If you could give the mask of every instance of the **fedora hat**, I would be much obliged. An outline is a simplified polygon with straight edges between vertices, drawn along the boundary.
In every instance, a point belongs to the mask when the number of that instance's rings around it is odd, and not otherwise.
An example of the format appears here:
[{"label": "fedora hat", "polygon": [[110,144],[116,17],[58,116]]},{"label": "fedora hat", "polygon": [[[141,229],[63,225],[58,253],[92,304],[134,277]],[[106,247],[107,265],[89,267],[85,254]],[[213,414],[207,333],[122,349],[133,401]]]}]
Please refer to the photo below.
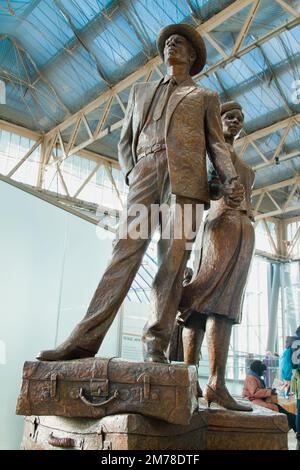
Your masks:
[{"label": "fedora hat", "polygon": [[196,58],[194,63],[191,68],[190,72],[191,76],[193,76],[201,72],[205,65],[207,56],[206,47],[204,41],[201,36],[196,29],[191,26],[187,24],[174,24],[163,27],[160,31],[157,38],[157,49],[163,61],[164,59],[164,53],[165,41],[172,35],[177,34],[182,36],[186,38],[192,45],[194,49],[196,54]]}]

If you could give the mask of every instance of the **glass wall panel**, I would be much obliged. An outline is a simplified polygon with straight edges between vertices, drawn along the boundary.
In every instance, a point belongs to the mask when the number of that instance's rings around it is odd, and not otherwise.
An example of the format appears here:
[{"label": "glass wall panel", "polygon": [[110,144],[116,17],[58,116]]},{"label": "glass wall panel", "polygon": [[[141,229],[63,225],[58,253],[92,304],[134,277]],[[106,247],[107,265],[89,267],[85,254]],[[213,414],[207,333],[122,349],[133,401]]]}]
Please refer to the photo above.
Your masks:
[{"label": "glass wall panel", "polygon": [[[26,138],[11,132],[0,129],[0,174],[7,175],[35,144],[34,140]],[[39,166],[40,152],[40,147],[38,147],[13,175],[13,179],[35,186],[36,186]]]},{"label": "glass wall panel", "polygon": [[[16,398],[19,392],[23,364],[25,360],[34,360],[39,350],[53,347],[66,338],[76,324],[83,316],[110,257],[112,242],[103,232],[101,237],[97,235],[102,229],[16,188],[0,181],[0,218],[1,222],[0,239],[0,257],[1,261],[0,280],[0,385],[0,449],[19,449],[23,425],[23,418],[15,415]],[[99,352],[100,356],[120,356],[120,317],[119,315],[112,326]]]}]

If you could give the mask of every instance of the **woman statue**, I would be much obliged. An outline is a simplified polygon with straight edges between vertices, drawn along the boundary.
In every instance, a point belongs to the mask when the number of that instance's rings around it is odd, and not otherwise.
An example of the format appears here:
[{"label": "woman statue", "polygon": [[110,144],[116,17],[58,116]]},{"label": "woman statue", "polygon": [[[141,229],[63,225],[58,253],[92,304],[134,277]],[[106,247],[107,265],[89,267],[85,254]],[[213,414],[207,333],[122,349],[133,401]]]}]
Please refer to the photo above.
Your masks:
[{"label": "woman statue", "polygon": [[232,161],[245,191],[243,201],[234,209],[227,206],[222,195],[222,185],[212,170],[210,183],[212,204],[204,226],[202,243],[201,258],[191,283],[184,287],[177,322],[184,326],[182,334],[184,362],[198,365],[204,333],[206,332],[210,367],[208,382],[203,392],[203,396],[209,404],[214,402],[228,409],[243,411],[252,411],[251,407],[237,402],[230,394],[225,385],[225,372],[231,334],[232,326],[241,322],[241,315],[244,292],[254,248],[254,239],[253,216],[251,210],[251,190],[254,179],[254,172],[235,152],[233,148],[234,141],[242,129],[244,118],[241,106],[235,102],[229,102],[221,105],[221,114],[225,139],[231,153]]}]

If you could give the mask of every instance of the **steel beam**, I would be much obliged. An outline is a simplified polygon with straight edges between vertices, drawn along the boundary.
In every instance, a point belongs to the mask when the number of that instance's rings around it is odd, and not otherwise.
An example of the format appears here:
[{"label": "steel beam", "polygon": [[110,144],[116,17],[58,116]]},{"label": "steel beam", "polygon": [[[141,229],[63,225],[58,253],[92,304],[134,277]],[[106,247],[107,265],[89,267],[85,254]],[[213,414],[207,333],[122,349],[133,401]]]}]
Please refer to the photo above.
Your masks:
[{"label": "steel beam", "polygon": [[12,168],[6,176],[10,178],[12,177],[12,176],[22,165],[32,154],[41,144],[42,140],[42,138],[41,137],[38,141],[37,140],[33,146],[29,149],[21,160],[19,160],[17,164]]},{"label": "steel beam", "polygon": [[256,13],[260,5],[260,0],[255,0],[252,5],[244,23],[244,24],[241,29],[237,39],[235,43],[231,55],[235,55],[240,48],[244,41],[247,35],[253,21]]},{"label": "steel beam", "polygon": [[256,221],[271,217],[276,217],[276,216],[291,212],[298,211],[300,210],[300,204],[294,206],[284,209],[286,210],[280,209],[279,209],[265,213],[262,213],[255,215],[255,219]]},{"label": "steel beam", "polygon": [[[285,153],[281,154],[281,151],[288,136],[290,130],[295,126],[300,126],[300,114],[297,114],[265,128],[256,131],[236,141],[235,146],[239,154],[243,157],[249,145],[253,146],[256,150],[258,155],[262,158],[263,162],[252,167],[256,171],[274,164],[276,158],[278,158],[280,162],[286,161],[299,155],[300,151],[296,150],[287,154]],[[280,141],[272,156],[269,161],[257,146],[257,141],[279,131],[283,131]]]},{"label": "steel beam", "polygon": [[283,9],[293,16],[297,17],[299,14],[294,8],[289,5],[286,1],[282,0],[275,0]]},{"label": "steel beam", "polygon": [[[255,189],[252,193],[252,197],[258,196],[258,200],[255,206],[254,212],[255,220],[261,220],[266,218],[273,217],[287,213],[296,211],[300,209],[300,203],[295,205],[291,205],[291,202],[296,191],[299,187],[300,181],[300,176],[295,176],[295,177],[264,187]],[[286,200],[282,203],[278,203],[273,197],[272,192],[288,187],[292,187],[291,191],[290,191]],[[272,202],[276,208],[276,209],[266,212],[261,213],[260,208],[262,203],[265,196],[267,196]]]},{"label": "steel beam", "polygon": [[97,172],[102,164],[103,163],[99,163],[95,165],[95,167],[84,181],[75,193],[73,197],[76,198],[77,198],[80,193],[81,193],[84,188],[89,182],[92,178]]},{"label": "steel beam", "polygon": [[42,133],[35,131],[30,130],[21,126],[11,123],[7,121],[3,120],[0,119],[0,129],[2,129],[8,132],[14,133],[23,137],[34,140],[38,140],[42,137]]},{"label": "steel beam", "polygon": [[261,129],[259,129],[248,135],[244,137],[237,140],[235,144],[236,147],[242,147],[246,142],[247,146],[250,142],[250,141],[254,141],[262,138],[279,130],[284,129],[290,125],[291,121],[294,121],[295,124],[300,126],[300,113],[293,116],[287,118],[283,120],[277,122],[271,125]]},{"label": "steel beam", "polygon": [[269,185],[265,187],[257,188],[252,192],[252,196],[256,196],[266,192],[266,191],[271,192],[275,190],[285,188],[283,187],[291,186],[295,184],[300,184],[300,176],[295,176],[295,177],[270,185]]}]

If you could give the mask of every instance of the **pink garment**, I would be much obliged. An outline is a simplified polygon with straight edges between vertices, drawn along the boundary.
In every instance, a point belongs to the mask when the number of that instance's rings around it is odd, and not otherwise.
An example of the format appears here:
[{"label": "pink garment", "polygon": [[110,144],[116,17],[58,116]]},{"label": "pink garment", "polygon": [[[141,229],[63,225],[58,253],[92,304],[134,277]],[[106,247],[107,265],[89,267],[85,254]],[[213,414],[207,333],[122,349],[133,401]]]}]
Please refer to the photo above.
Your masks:
[{"label": "pink garment", "polygon": [[245,381],[243,389],[243,397],[260,406],[265,407],[274,411],[278,412],[279,410],[276,404],[270,402],[266,402],[267,398],[271,397],[271,389],[263,388],[258,378],[247,374]]}]

